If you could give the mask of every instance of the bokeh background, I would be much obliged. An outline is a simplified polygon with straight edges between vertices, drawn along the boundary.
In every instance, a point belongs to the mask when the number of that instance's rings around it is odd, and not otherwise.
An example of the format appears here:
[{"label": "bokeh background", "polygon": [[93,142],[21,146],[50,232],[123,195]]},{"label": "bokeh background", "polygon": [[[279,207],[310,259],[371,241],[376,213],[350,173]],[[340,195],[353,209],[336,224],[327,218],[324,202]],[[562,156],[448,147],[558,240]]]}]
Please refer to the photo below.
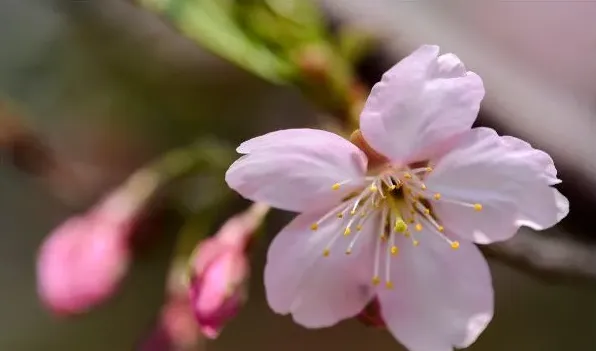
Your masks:
[{"label": "bokeh background", "polygon": [[[19,122],[36,131],[52,149],[59,161],[71,165],[78,175],[75,183],[65,172],[49,175],[14,166],[13,154],[4,152],[0,175],[0,351],[131,351],[154,322],[163,298],[163,286],[175,232],[163,227],[163,238],[137,262],[121,293],[104,307],[76,319],[57,319],[42,308],[35,291],[35,253],[44,236],[69,215],[85,209],[109,188],[118,184],[132,171],[164,150],[186,144],[201,135],[219,137],[233,144],[263,131],[311,124],[318,119],[316,107],[295,88],[271,84],[214,55],[181,35],[154,15],[124,0],[59,1],[55,0],[1,0],[0,5],[0,95],[20,107]],[[388,67],[421,43],[435,43],[456,54],[484,78],[487,92],[480,123],[497,127],[501,132],[521,136],[552,154],[561,171],[564,193],[571,198],[571,216],[560,226],[543,234],[529,233],[493,252],[498,258],[491,260],[497,299],[495,319],[471,350],[485,351],[500,350],[545,351],[596,350],[596,234],[591,220],[596,200],[596,15],[596,1],[469,1],[325,0],[319,2],[332,23],[347,23],[376,39],[376,46],[357,64],[362,80],[373,84]],[[348,321],[327,330],[309,331],[270,311],[263,296],[261,273],[267,243],[257,247],[250,301],[217,341],[207,343],[206,350],[396,350],[400,348],[388,333]],[[267,226],[269,238],[291,217],[275,212]],[[197,186],[191,194],[198,199],[209,196],[209,189]],[[0,137],[13,123],[1,118]],[[221,219],[231,210],[223,209],[215,216]],[[175,215],[170,226],[177,225]]]}]

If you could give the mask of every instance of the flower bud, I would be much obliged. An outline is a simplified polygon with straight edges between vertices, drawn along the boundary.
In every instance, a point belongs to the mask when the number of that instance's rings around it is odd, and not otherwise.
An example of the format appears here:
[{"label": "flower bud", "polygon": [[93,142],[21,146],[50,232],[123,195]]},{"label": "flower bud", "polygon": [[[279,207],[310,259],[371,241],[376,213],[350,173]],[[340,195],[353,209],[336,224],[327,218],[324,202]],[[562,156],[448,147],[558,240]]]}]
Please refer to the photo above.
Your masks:
[{"label": "flower bud", "polygon": [[129,252],[126,240],[127,227],[115,223],[99,221],[92,213],[88,215],[69,219],[52,232],[39,251],[37,267],[38,277],[38,291],[43,301],[50,309],[59,314],[70,314],[83,312],[112,295],[125,273],[129,263]]},{"label": "flower bud", "polygon": [[216,338],[226,323],[236,316],[246,299],[245,283],[249,275],[249,265],[246,255],[246,251],[252,235],[260,223],[268,208],[257,203],[251,209],[244,213],[231,218],[224,224],[216,235],[200,244],[197,249],[193,259],[190,292],[190,298],[195,317],[204,335],[209,338]]},{"label": "flower bud", "polygon": [[138,172],[123,186],[109,194],[106,198],[83,215],[70,218],[52,232],[42,245],[38,254],[37,266],[38,280],[38,291],[42,300],[50,309],[59,314],[71,314],[83,312],[111,296],[118,287],[129,266],[131,253],[130,240],[142,210],[149,196],[157,188],[157,182],[145,172]]}]

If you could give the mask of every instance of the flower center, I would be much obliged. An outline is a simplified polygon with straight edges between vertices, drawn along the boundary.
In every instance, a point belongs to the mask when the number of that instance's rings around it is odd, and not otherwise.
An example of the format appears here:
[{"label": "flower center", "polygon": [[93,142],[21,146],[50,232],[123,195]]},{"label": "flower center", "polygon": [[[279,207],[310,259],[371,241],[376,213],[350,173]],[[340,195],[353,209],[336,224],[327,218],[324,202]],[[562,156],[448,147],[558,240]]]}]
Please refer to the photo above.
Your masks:
[{"label": "flower center", "polygon": [[[399,254],[399,248],[396,244],[397,237],[401,236],[409,239],[414,247],[420,244],[416,234],[426,228],[444,241],[454,249],[459,248],[459,242],[450,239],[444,234],[445,229],[433,210],[432,202],[442,201],[456,203],[470,208],[476,211],[482,211],[482,205],[478,203],[468,203],[444,197],[441,193],[434,192],[425,185],[424,180],[433,169],[427,166],[414,168],[408,167],[398,169],[390,166],[383,169],[378,175],[365,178],[371,182],[359,192],[354,193],[349,196],[340,204],[311,226],[312,231],[316,231],[322,223],[332,220],[339,220],[343,222],[343,231],[333,236],[323,251],[323,256],[328,257],[331,253],[331,247],[340,237],[350,237],[355,232],[344,253],[350,255],[362,234],[364,226],[371,220],[379,221],[377,227],[374,222],[370,232],[376,235],[374,264],[372,281],[373,285],[379,285],[381,281],[380,272],[381,264],[384,258],[385,285],[388,289],[393,287],[390,277],[390,267],[391,257]],[[331,185],[331,190],[338,190],[352,180],[345,180]]]}]

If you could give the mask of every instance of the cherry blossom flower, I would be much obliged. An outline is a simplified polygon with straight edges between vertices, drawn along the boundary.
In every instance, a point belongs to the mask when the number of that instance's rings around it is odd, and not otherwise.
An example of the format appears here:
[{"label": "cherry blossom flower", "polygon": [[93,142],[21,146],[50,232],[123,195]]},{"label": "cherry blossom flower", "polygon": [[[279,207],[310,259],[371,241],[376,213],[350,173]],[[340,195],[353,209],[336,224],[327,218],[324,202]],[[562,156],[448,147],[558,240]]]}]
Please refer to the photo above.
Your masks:
[{"label": "cherry blossom flower", "polygon": [[374,299],[378,299],[382,316],[388,329],[404,346],[413,351],[443,351],[466,347],[474,342],[493,317],[493,290],[488,264],[475,244],[485,244],[510,239],[521,225],[538,230],[553,226],[568,213],[568,201],[552,186],[558,182],[552,158],[517,138],[500,136],[490,128],[471,128],[484,95],[483,83],[479,76],[467,70],[454,54],[439,55],[438,46],[423,46],[385,73],[381,81],[374,86],[361,114],[360,131],[365,143],[383,162],[370,163],[366,153],[342,137],[322,130],[292,129],[273,132],[244,142],[237,149],[243,156],[232,165],[225,176],[229,186],[248,199],[300,214],[275,237],[269,249],[264,277],[268,303],[276,313],[291,315],[297,323],[310,328],[327,327],[357,315]]}]

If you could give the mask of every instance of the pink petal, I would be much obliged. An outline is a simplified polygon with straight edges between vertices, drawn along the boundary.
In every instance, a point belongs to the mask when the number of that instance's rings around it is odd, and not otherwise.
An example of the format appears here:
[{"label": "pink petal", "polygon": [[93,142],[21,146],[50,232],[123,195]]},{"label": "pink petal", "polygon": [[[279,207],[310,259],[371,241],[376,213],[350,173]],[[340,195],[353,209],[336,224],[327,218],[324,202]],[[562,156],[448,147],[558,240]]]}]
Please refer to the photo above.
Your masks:
[{"label": "pink petal", "polygon": [[554,162],[550,156],[545,152],[534,148],[528,143],[520,139],[510,136],[502,136],[501,139],[507,147],[513,151],[517,152],[520,156],[525,158],[527,162],[531,162],[538,168],[543,170],[543,175],[549,184],[553,185],[561,183],[561,180],[557,178],[557,171],[554,165]]},{"label": "pink petal", "polygon": [[[248,153],[235,162],[226,173],[226,180],[229,186],[245,197],[253,201],[266,203],[274,207],[297,212],[328,207],[338,202],[347,195],[361,186],[367,165],[366,155],[348,141],[335,134],[319,130],[305,129],[292,129],[274,132],[252,139],[240,145],[238,152]],[[344,181],[350,181],[334,191],[331,186]]]},{"label": "pink petal", "polygon": [[406,163],[418,160],[436,151],[441,144],[457,134],[470,128],[477,117],[480,103],[484,95],[483,83],[479,76],[472,72],[467,72],[457,57],[450,54],[437,57],[440,49],[436,46],[423,46],[397,64],[384,74],[382,80],[374,86],[361,115],[361,129],[365,139],[375,150],[398,163]]},{"label": "pink petal", "polygon": [[[509,148],[493,130],[488,128],[476,128],[462,135],[457,145],[447,155],[440,159],[426,180],[428,191],[442,194],[441,200],[433,202],[433,207],[442,225],[462,237],[483,244],[504,240],[513,236],[522,224],[536,229],[543,229],[554,225],[568,212],[557,193],[546,180],[544,168],[536,167],[535,163],[527,161],[527,152]],[[474,204],[482,204],[482,210],[478,212],[473,209]]]},{"label": "pink petal", "polygon": [[[269,249],[265,271],[265,284],[267,300],[271,308],[279,314],[291,314],[297,323],[310,328],[317,328],[331,326],[342,320],[357,315],[371,299],[373,293],[369,283],[372,276],[372,250],[370,238],[375,236],[365,232],[371,228],[364,228],[351,255],[344,254],[353,236],[344,237],[341,222],[335,218],[330,219],[329,224],[320,225],[317,231],[311,231],[310,226],[320,218],[321,214],[304,214],[297,217],[275,237]],[[329,257],[323,257],[324,250],[335,236],[337,239],[330,249]]]},{"label": "pink petal", "polygon": [[448,244],[437,236],[424,230],[416,233],[420,246],[414,247],[408,242],[402,243],[400,255],[393,257],[390,274],[395,289],[389,290],[381,286],[378,293],[382,314],[389,330],[409,351],[452,351],[453,347],[464,348],[473,343],[491,320],[493,315],[493,291],[489,267],[479,250],[471,243],[461,243],[459,249],[455,250]]}]

